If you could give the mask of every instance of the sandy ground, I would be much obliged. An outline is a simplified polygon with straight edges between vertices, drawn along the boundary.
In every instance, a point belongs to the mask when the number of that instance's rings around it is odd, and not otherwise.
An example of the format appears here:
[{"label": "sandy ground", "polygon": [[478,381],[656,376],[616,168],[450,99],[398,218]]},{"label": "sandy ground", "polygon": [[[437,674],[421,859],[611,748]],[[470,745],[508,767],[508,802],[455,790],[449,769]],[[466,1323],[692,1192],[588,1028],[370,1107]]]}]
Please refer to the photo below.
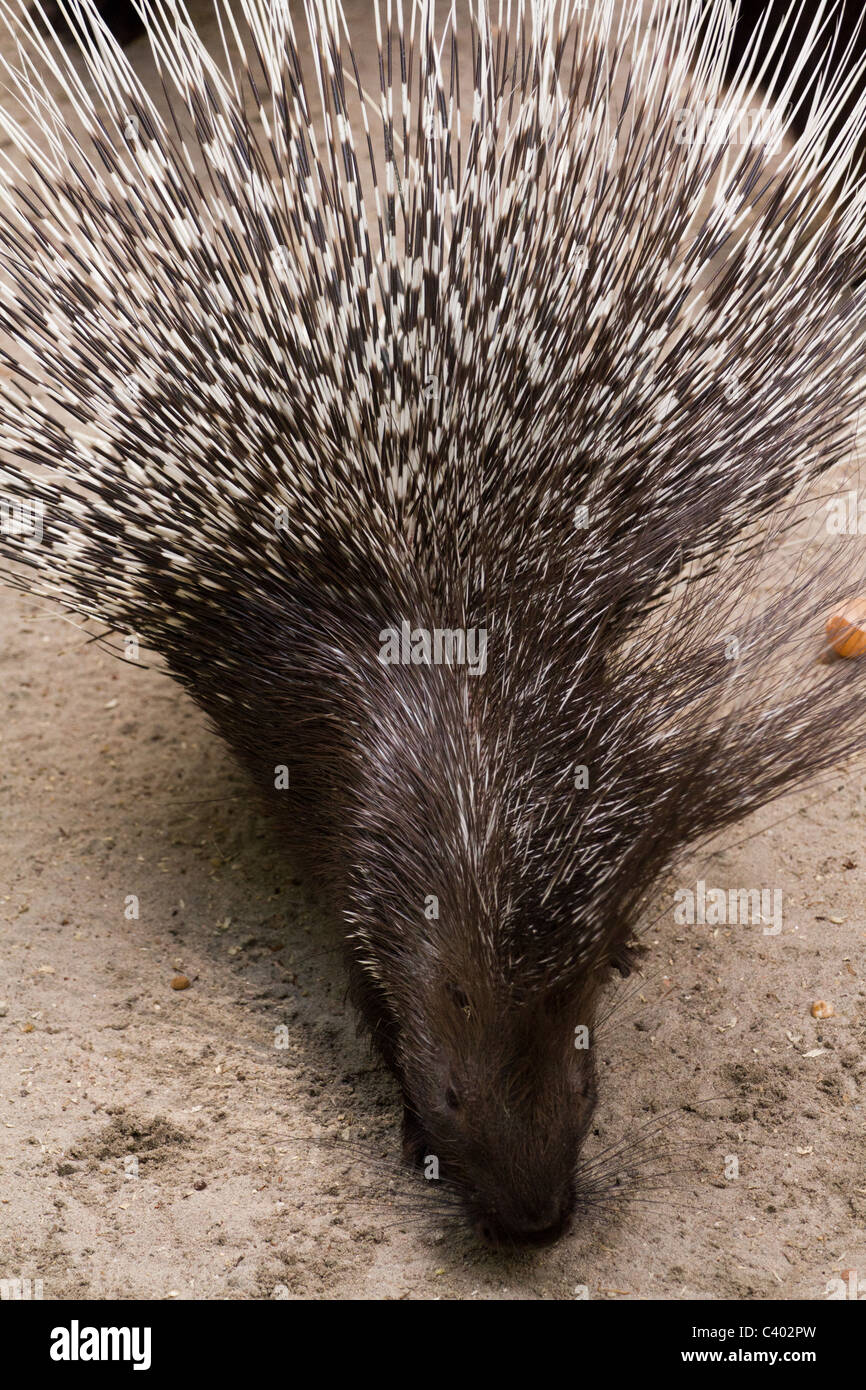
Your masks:
[{"label": "sandy ground", "polygon": [[[622,1197],[582,1216],[573,1233],[550,1251],[504,1258],[481,1250],[437,1205],[428,1184],[399,1167],[399,1110],[393,1082],[354,1034],[330,904],[315,899],[226,753],[187,698],[155,669],[141,670],[105,651],[49,606],[0,591],[0,1279],[41,1279],[44,1298],[576,1298],[823,1298],[855,1269],[866,1289],[866,881],[864,761],[813,792],[780,803],[733,832],[724,851],[687,862],[645,915],[644,977],[626,985],[600,1040],[602,1096],[590,1151],[619,1146],[646,1125],[654,1135],[642,1173],[622,1183]],[[680,926],[674,921],[672,890],[700,880],[714,887],[771,887],[784,893],[783,930],[769,937],[757,926]],[[811,1017],[816,999],[833,1004],[831,1020]],[[180,991],[170,985],[180,971],[192,982]],[[611,1172],[629,1163],[613,1154]]]}]

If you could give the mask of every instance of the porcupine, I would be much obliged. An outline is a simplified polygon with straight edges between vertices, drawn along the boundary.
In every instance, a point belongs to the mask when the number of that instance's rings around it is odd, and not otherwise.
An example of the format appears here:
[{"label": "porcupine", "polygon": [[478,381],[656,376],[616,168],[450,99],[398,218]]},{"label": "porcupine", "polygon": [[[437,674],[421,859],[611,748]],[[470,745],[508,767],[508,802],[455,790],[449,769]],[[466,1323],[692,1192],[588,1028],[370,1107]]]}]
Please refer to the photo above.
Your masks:
[{"label": "porcupine", "polygon": [[[639,905],[675,856],[863,746],[866,703],[855,666],[814,664],[816,625],[845,574],[835,549],[780,574],[778,543],[814,482],[849,454],[862,393],[863,301],[846,290],[863,259],[861,194],[846,187],[846,156],[865,122],[862,100],[831,141],[828,118],[850,72],[815,70],[812,115],[792,150],[770,149],[764,129],[714,144],[680,140],[681,114],[707,98],[732,116],[757,102],[748,55],[732,88],[721,88],[732,28],[729,6],[697,3],[521,3],[494,21],[481,3],[461,18],[472,37],[470,82],[457,63],[454,10],[439,24],[429,3],[379,12],[380,92],[363,90],[338,0],[305,0],[312,61],[304,62],[287,0],[241,0],[242,27],[220,6],[226,64],[209,57],[180,4],[158,0],[140,6],[177,120],[166,122],[87,3],[70,7],[89,81],[24,7],[2,0],[3,20],[20,42],[5,82],[41,136],[32,140],[6,100],[0,119],[27,171],[3,164],[1,327],[6,332],[2,488],[8,514],[40,518],[37,536],[4,527],[9,580],[156,649],[329,874],[344,927],[351,999],[402,1090],[406,1155],[435,1157],[483,1240],[542,1244],[564,1232],[583,1200],[580,1152],[597,1103],[594,1049],[576,1045],[613,970],[628,971]],[[840,219],[798,238],[803,203],[838,184],[849,193]],[[486,660],[465,661],[459,637],[486,635]],[[822,6],[795,66],[804,71],[826,15]],[[431,660],[431,635],[446,632],[449,660]],[[289,790],[275,790],[275,770],[288,767]]]}]

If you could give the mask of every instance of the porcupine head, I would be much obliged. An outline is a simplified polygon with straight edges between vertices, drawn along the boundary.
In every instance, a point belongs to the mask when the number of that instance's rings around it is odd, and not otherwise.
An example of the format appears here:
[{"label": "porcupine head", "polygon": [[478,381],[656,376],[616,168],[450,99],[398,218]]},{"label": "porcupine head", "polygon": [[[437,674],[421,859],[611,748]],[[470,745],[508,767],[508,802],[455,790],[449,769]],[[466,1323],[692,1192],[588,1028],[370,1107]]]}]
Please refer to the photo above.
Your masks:
[{"label": "porcupine head", "polygon": [[[299,37],[286,0],[241,0],[237,24],[221,5],[227,62],[209,57],[180,4],[145,5],[150,41],[181,123],[164,117],[94,15],[77,27],[91,86],[22,6],[4,19],[38,61],[5,74],[47,144],[43,153],[4,101],[0,124],[29,161],[30,181],[3,164],[1,326],[16,346],[5,358],[3,492],[11,507],[39,509],[39,536],[3,530],[0,549],[30,577],[16,580],[155,648],[332,874],[345,931],[352,997],[403,1091],[406,1151],[430,1177],[453,1186],[484,1240],[545,1242],[565,1230],[586,1186],[579,1156],[595,1107],[595,1026],[599,994],[613,968],[628,969],[628,940],[642,896],[683,844],[714,832],[860,746],[865,711],[853,676],[815,671],[808,637],[840,579],[837,550],[808,572],[775,574],[767,599],[743,603],[765,554],[753,535],[849,448],[864,330],[862,303],[843,293],[862,258],[862,192],[794,246],[790,222],[813,188],[832,186],[864,118],[860,106],[836,139],[774,166],[763,131],[717,143],[681,138],[683,109],[701,100],[730,115],[753,91],[719,87],[732,15],[725,3],[529,4],[499,30],[484,6],[437,21],[433,5],[376,7],[381,92],[356,75],[339,5],[309,0]],[[813,135],[832,110],[837,78],[816,68]],[[63,99],[75,103],[76,133],[67,128]]]}]

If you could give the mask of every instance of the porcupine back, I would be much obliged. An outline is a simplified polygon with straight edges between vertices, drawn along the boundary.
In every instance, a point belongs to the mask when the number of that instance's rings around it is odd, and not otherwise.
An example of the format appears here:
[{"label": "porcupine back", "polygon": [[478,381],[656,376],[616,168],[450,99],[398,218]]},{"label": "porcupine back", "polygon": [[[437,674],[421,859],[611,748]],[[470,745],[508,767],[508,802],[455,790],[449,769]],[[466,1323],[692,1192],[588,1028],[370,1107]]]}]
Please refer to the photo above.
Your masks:
[{"label": "porcupine back", "polygon": [[[19,51],[5,73],[23,116],[6,103],[0,121],[23,160],[5,161],[0,325],[8,336],[1,484],[7,500],[42,505],[42,541],[0,536],[13,582],[144,641],[162,656],[267,790],[279,765],[290,766],[289,818],[310,825],[340,885],[354,996],[401,1083],[409,1112],[464,1186],[480,1193],[487,1167],[504,1188],[537,1162],[539,1191],[585,1131],[595,1087],[557,1074],[575,1020],[591,1021],[597,988],[623,951],[641,895],[685,844],[717,830],[862,746],[865,708],[857,669],[815,667],[816,637],[828,601],[863,581],[837,543],[786,569],[778,546],[812,483],[849,453],[862,392],[863,300],[846,292],[863,259],[862,196],[855,189],[838,221],[802,237],[802,208],[845,178],[846,156],[864,126],[863,102],[830,143],[827,116],[854,72],[816,73],[812,115],[793,153],[767,150],[762,132],[739,143],[681,143],[679,114],[702,101],[729,112],[762,105],[749,75],[721,92],[731,22],[727,6],[695,3],[521,5],[492,19],[483,5],[459,16],[472,35],[470,67],[456,65],[456,13],[396,3],[380,33],[380,91],[362,90],[337,0],[307,0],[308,60],[286,4],[241,0],[239,23],[220,5],[226,62],[216,62],[173,0],[142,5],[174,115],[165,119],[97,19],[79,25],[85,75],[16,3],[0,4]],[[406,620],[413,629],[487,629],[487,667],[382,664],[380,634]],[[507,1104],[458,1135],[440,1097],[455,1111]],[[514,1225],[543,1219],[532,1193],[513,1197]],[[526,1135],[566,1127],[535,1150]]]}]

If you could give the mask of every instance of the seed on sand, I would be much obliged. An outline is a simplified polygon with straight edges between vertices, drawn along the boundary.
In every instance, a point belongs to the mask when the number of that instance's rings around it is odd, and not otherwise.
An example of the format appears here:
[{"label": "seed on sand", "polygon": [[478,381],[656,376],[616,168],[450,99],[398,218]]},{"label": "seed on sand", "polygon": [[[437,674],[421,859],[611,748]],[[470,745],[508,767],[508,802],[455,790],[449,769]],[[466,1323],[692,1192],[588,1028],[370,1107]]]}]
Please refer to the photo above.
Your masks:
[{"label": "seed on sand", "polygon": [[826,624],[827,637],[837,655],[847,658],[859,657],[866,653],[866,597],[856,597],[841,604],[828,616]]}]

